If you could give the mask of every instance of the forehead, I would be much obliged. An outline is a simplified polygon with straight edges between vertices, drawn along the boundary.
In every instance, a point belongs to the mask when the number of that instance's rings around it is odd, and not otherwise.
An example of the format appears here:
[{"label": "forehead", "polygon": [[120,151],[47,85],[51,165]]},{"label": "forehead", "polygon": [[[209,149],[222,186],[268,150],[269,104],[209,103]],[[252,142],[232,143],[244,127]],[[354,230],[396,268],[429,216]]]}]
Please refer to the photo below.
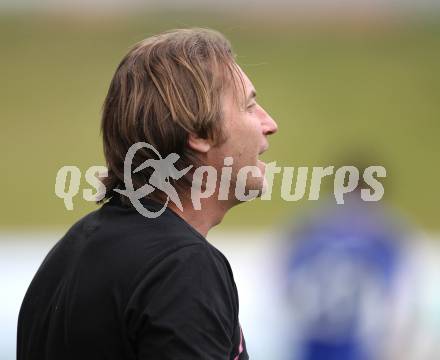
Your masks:
[{"label": "forehead", "polygon": [[250,79],[240,67],[237,65],[236,71],[233,72],[233,83],[231,80],[228,86],[224,88],[222,99],[222,111],[225,122],[225,130],[230,131],[235,126],[237,122],[236,120],[243,115],[245,109],[247,104],[255,90],[253,85]]},{"label": "forehead", "polygon": [[243,82],[245,88],[246,94],[246,96],[254,90],[255,90],[253,85],[251,81],[244,71],[242,70],[240,66],[237,65],[239,75],[241,78]]},{"label": "forehead", "polygon": [[246,101],[255,93],[255,89],[251,81],[244,71],[240,67],[239,65],[235,64],[235,69],[232,74],[233,78],[233,81],[229,80],[231,85],[226,87],[224,94],[226,98],[226,104],[233,105],[230,103],[234,103],[236,107],[241,108],[245,105]]}]

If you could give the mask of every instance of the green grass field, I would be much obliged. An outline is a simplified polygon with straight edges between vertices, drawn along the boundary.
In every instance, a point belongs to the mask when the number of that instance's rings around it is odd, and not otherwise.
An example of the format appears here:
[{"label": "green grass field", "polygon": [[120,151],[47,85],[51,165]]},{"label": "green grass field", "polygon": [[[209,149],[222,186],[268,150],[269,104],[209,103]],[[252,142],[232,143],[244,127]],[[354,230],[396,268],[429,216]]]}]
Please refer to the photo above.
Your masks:
[{"label": "green grass field", "polygon": [[[219,20],[214,15],[154,14],[134,17],[82,19],[73,17],[23,16],[0,16],[0,38],[2,46],[0,60],[1,82],[0,95],[1,197],[0,224],[4,227],[66,226],[95,207],[78,196],[74,199],[75,211],[65,210],[63,201],[54,195],[55,174],[62,165],[77,165],[84,173],[90,165],[104,165],[99,134],[100,110],[112,75],[119,61],[132,44],[158,31],[176,27],[199,26],[213,27],[225,33],[232,42],[240,63],[256,86],[260,102],[279,124],[279,133],[272,138],[270,150],[263,156],[265,160],[288,166],[324,166],[350,160],[360,151],[368,164],[384,164],[388,171],[384,199],[397,207],[419,226],[434,230],[439,230],[438,205],[440,103],[440,22],[415,22],[404,25],[355,27],[298,26],[288,21],[271,23],[225,15]],[[311,205],[309,201],[290,203],[281,200],[278,181],[270,202],[257,201],[234,208],[224,221],[228,226],[269,225],[280,222],[288,214],[294,214]]]}]

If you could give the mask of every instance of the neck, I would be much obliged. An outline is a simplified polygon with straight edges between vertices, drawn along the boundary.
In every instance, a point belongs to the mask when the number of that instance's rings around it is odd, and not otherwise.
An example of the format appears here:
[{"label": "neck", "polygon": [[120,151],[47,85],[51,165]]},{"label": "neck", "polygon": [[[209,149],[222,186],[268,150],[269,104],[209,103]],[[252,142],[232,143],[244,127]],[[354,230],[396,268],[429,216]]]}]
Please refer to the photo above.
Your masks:
[{"label": "neck", "polygon": [[200,210],[195,209],[191,200],[182,201],[183,212],[171,201],[169,202],[168,207],[189,224],[202,235],[206,237],[210,229],[219,224],[226,213],[232,206],[228,201],[223,201],[210,197],[201,201],[201,206]]}]

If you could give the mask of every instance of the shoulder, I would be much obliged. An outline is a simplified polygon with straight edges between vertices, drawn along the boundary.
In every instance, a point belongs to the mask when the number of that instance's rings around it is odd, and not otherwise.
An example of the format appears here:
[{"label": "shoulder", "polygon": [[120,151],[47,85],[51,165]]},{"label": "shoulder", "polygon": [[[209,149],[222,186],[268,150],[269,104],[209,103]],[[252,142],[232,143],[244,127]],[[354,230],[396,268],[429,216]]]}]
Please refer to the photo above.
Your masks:
[{"label": "shoulder", "polygon": [[134,298],[142,294],[150,299],[160,299],[161,304],[166,299],[170,300],[177,299],[183,301],[199,303],[203,298],[208,302],[214,303],[218,302],[219,306],[228,308],[235,313],[238,309],[238,301],[236,287],[229,266],[225,260],[212,245],[206,241],[202,243],[183,244],[163,257],[152,266],[143,269],[136,277],[131,293]]},{"label": "shoulder", "polygon": [[184,286],[189,288],[194,287],[201,291],[205,291],[209,288],[212,290],[223,288],[223,291],[229,289],[233,288],[233,281],[230,270],[229,264],[224,256],[214,247],[206,241],[204,242],[189,242],[183,243],[171,249],[157,264],[154,269],[147,274],[147,277],[156,276],[166,282],[166,280],[180,282]]},{"label": "shoulder", "polygon": [[219,327],[229,335],[233,333],[235,324],[238,318],[238,302],[235,285],[223,258],[218,256],[217,251],[208,243],[198,243],[180,247],[165,257],[153,268],[141,274],[132,290],[126,309],[126,314],[130,314],[131,327],[137,328],[141,319],[146,315],[148,319],[157,319],[157,321],[168,321],[176,326],[189,327],[198,326],[207,327],[216,318],[223,325]]}]

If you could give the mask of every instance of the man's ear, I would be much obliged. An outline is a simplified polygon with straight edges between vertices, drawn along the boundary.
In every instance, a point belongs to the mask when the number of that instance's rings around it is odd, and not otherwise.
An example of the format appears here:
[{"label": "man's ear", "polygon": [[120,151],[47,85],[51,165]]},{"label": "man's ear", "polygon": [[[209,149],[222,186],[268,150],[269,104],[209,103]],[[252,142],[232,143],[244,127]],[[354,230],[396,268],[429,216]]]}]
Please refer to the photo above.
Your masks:
[{"label": "man's ear", "polygon": [[201,138],[194,134],[190,133],[188,137],[188,146],[194,151],[201,153],[207,153],[211,148],[211,141],[208,139]]}]

